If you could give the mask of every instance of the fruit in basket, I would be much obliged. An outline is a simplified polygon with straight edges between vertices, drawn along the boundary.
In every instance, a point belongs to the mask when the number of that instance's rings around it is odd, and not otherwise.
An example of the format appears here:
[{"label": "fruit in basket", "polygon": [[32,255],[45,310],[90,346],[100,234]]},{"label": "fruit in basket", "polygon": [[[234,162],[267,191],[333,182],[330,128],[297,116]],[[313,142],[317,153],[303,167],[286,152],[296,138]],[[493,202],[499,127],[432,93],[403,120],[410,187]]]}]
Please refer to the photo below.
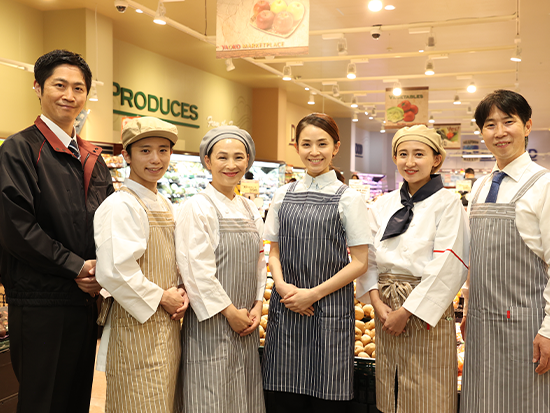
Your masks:
[{"label": "fruit in basket", "polygon": [[365,323],[366,329],[371,330],[373,330],[375,327],[375,323],[374,319],[371,319],[371,320]]},{"label": "fruit in basket", "polygon": [[360,340],[360,338],[361,338],[363,334],[361,330],[359,328],[355,327],[355,341]]},{"label": "fruit in basket", "polygon": [[288,9],[286,8],[288,7],[285,1],[283,0],[275,0],[271,3],[270,8],[270,9],[273,13],[277,14]]},{"label": "fruit in basket", "polygon": [[270,5],[268,1],[264,0],[261,0],[254,4],[253,10],[254,16],[254,17],[258,17],[256,16],[261,12],[265,10],[270,10]]},{"label": "fruit in basket", "polygon": [[275,31],[281,34],[285,34],[290,33],[292,29],[294,24],[294,20],[292,15],[287,11],[281,11],[276,15],[272,26]]},{"label": "fruit in basket", "polygon": [[361,353],[357,354],[358,357],[365,358],[369,358],[369,355],[365,352],[359,352]]},{"label": "fruit in basket", "polygon": [[0,339],[2,339],[6,337],[7,333],[7,331],[5,327],[0,325]]},{"label": "fruit in basket", "polygon": [[355,321],[355,326],[358,328],[364,333],[366,328],[366,324],[362,321],[358,320]]},{"label": "fruit in basket", "polygon": [[376,347],[374,343],[370,343],[365,346],[365,352],[370,355],[374,352]]},{"label": "fruit in basket", "polygon": [[358,320],[362,320],[364,317],[364,313],[362,307],[358,306],[356,306],[355,309],[355,319]]},{"label": "fruit in basket", "polygon": [[260,338],[264,338],[265,336],[265,331],[264,329],[261,325],[258,327],[259,333]]},{"label": "fruit in basket", "polygon": [[262,313],[262,315],[267,315],[269,310],[269,305],[267,304],[263,304]]},{"label": "fruit in basket", "polygon": [[361,339],[363,346],[365,346],[371,342],[372,340],[370,336],[371,335],[365,334],[361,337]]},{"label": "fruit in basket", "polygon": [[265,344],[265,340],[266,339],[262,338],[260,340],[260,346],[264,346]]},{"label": "fruit in basket", "polygon": [[264,30],[269,30],[273,26],[274,18],[275,20],[275,15],[272,11],[268,10],[264,10],[257,15],[256,20],[256,24],[259,29]]},{"label": "fruit in basket", "polygon": [[291,2],[288,6],[286,11],[290,13],[293,17],[294,21],[296,22],[302,19],[304,15],[305,11],[303,4],[298,1]]},{"label": "fruit in basket", "polygon": [[272,292],[272,290],[266,288],[265,292],[264,293],[264,298],[268,300],[270,299]]},{"label": "fruit in basket", "polygon": [[374,319],[375,315],[374,309],[373,309],[370,314],[370,318],[373,319]]},{"label": "fruit in basket", "polygon": [[373,306],[371,304],[367,304],[363,306],[363,310],[365,314],[366,315],[370,315],[370,314],[373,310]]},{"label": "fruit in basket", "polygon": [[374,350],[371,355],[371,358],[376,358],[376,354]]},{"label": "fruit in basket", "polygon": [[361,346],[355,346],[354,353],[354,355],[358,356],[359,353],[364,352],[364,348]]}]

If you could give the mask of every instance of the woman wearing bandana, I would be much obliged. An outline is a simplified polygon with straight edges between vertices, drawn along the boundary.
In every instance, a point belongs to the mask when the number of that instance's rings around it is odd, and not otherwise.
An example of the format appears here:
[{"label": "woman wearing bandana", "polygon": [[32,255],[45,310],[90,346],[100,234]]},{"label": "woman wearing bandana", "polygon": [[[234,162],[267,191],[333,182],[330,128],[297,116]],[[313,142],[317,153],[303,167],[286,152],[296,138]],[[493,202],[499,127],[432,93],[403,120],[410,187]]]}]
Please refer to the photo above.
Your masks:
[{"label": "woman wearing bandana", "polygon": [[375,257],[369,256],[369,271],[357,281],[357,298],[364,302],[372,302],[376,315],[376,395],[378,409],[385,413],[401,412],[454,413],[457,409],[457,364],[454,314],[452,301],[466,279],[468,266],[469,231],[465,213],[459,198],[443,188],[441,176],[435,174],[441,167],[446,155],[439,133],[422,125],[401,128],[392,139],[393,160],[404,180],[401,189],[379,198],[369,211],[369,219],[374,239]]}]

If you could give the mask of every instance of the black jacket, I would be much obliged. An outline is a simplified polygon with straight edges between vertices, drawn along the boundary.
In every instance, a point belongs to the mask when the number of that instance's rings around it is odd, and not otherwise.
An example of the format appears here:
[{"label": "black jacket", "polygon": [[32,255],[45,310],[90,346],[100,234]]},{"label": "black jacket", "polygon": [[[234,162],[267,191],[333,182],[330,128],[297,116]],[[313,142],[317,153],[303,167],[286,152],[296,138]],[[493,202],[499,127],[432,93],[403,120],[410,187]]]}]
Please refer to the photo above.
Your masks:
[{"label": "black jacket", "polygon": [[90,295],[81,291],[74,280],[80,271],[85,260],[95,259],[95,248],[93,230],[94,213],[102,201],[113,192],[112,179],[109,171],[100,154],[102,149],[78,137],[81,161],[76,158],[38,116],[34,125],[9,137],[0,148],[0,278],[5,287],[8,304],[35,306],[83,305],[90,301]]}]

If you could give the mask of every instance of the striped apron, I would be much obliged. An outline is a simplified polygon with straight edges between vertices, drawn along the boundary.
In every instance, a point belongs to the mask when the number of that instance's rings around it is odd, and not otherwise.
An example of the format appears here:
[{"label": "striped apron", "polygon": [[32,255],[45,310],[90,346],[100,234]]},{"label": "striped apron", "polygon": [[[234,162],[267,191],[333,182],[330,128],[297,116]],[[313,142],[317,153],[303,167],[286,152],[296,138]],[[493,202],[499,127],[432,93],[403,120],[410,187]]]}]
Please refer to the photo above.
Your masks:
[{"label": "striped apron", "polygon": [[[169,314],[159,305],[158,310],[142,325],[115,300],[110,310],[111,328],[106,364],[106,374],[107,386],[105,411],[115,413],[134,412],[161,413],[175,413],[180,411],[181,407],[180,387],[178,383],[181,352],[180,339],[180,322],[171,320]],[[135,192],[123,186],[120,191],[128,192],[136,198],[147,214],[149,225],[149,237],[146,251],[137,261],[146,278],[165,290],[178,285],[178,274],[176,265],[174,235],[174,220],[166,200],[162,199],[167,205],[167,211],[150,211]]]},{"label": "striped apron", "polygon": [[[377,408],[384,413],[455,413],[457,409],[457,361],[454,310],[451,303],[435,327],[428,326],[426,322],[413,315],[409,318],[404,332],[398,336],[393,336],[382,330],[383,326],[378,317],[375,317],[376,343],[376,396]],[[414,288],[421,282],[420,278],[405,274],[380,274],[378,287],[381,300],[394,311],[400,308]],[[395,388],[397,374],[398,391],[397,410],[395,404]]]},{"label": "striped apron", "polygon": [[[258,329],[243,338],[234,332],[224,316],[220,313],[200,323],[193,311],[188,311],[184,319],[182,333],[182,345],[183,349],[182,362],[184,413],[261,413],[265,411],[258,351],[259,343],[259,334]],[[251,309],[255,303],[257,292],[257,270],[259,250],[261,239],[254,221],[254,217],[247,203],[239,196],[249,214],[249,218],[224,218],[209,196],[201,193],[215,208],[219,222],[219,243],[215,251],[216,263],[216,276],[235,307]]]},{"label": "striped apron", "polygon": [[[297,393],[323,399],[340,401],[353,399],[354,335],[354,295],[353,282],[314,303],[314,315],[310,317],[301,315],[288,309],[280,302],[281,298],[274,286],[270,302],[266,341],[263,358],[264,390]],[[299,288],[312,288],[331,278],[349,263],[345,233],[338,210],[340,197],[348,187],[343,184],[334,195],[315,192],[294,192],[296,182],[289,187],[279,211],[279,238],[280,260],[285,281]]]},{"label": "striped apron", "polygon": [[[548,281],[546,264],[526,245],[516,227],[516,202],[548,171],[544,170],[533,175],[518,192],[509,203],[477,203],[478,191],[473,200],[470,214],[471,244],[470,288],[461,407],[462,413],[513,412],[546,413],[550,412],[550,372],[540,376],[535,371],[536,365],[532,363],[533,351],[533,341],[545,316],[543,291]],[[480,187],[489,179],[490,174]]]}]

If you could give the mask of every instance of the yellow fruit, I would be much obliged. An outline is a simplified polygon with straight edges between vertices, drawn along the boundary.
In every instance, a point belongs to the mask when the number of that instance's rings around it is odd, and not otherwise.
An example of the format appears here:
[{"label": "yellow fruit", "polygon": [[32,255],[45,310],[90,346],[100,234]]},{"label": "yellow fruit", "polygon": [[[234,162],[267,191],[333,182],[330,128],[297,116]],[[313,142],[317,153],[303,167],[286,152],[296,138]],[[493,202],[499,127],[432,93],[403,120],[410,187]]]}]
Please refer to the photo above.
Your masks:
[{"label": "yellow fruit", "polygon": [[272,290],[270,289],[266,289],[264,293],[264,298],[269,300],[271,296]]},{"label": "yellow fruit", "polygon": [[269,305],[267,304],[263,304],[262,313],[262,315],[267,315],[269,310]]},{"label": "yellow fruit", "polygon": [[372,340],[370,336],[371,335],[365,334],[361,337],[361,341],[363,345],[364,346],[370,343]]},{"label": "yellow fruit", "polygon": [[355,326],[361,330],[363,334],[365,332],[366,324],[363,322],[359,320],[356,320],[355,322]]},{"label": "yellow fruit", "polygon": [[364,313],[361,307],[355,307],[355,319],[358,320],[362,320],[364,317]]},{"label": "yellow fruit", "polygon": [[359,352],[361,353],[357,354],[358,357],[365,358],[369,358],[369,355],[365,352]]},{"label": "yellow fruit", "polygon": [[370,316],[370,314],[373,310],[373,306],[371,304],[367,304],[363,306],[363,310],[365,314],[369,314]]},{"label": "yellow fruit", "polygon": [[374,352],[376,347],[374,343],[370,343],[366,345],[364,349],[366,350],[364,351],[370,355]]}]

